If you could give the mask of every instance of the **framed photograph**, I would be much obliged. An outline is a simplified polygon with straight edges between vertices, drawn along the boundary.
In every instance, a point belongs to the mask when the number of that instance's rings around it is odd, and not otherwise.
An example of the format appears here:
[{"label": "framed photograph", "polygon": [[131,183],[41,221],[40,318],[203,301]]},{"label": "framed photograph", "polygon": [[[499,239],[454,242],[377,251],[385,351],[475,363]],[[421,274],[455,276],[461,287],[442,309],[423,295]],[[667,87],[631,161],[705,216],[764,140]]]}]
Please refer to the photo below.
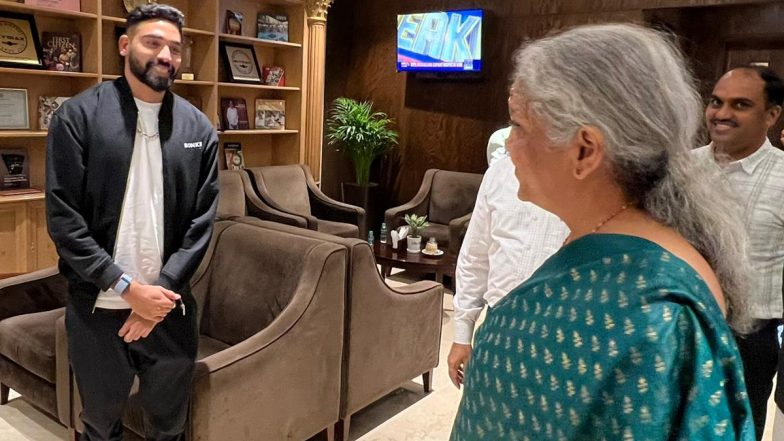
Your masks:
[{"label": "framed photograph", "polygon": [[139,6],[145,5],[146,4],[157,3],[157,1],[153,0],[123,0],[123,4],[127,12],[129,13],[134,9]]},{"label": "framed photograph", "polygon": [[26,149],[0,149],[0,190],[17,189],[29,188],[30,184],[29,177],[29,159]]},{"label": "framed photograph", "polygon": [[0,88],[0,130],[12,130],[29,129],[28,100],[27,89],[22,89]]},{"label": "framed photograph", "polygon": [[255,103],[255,128],[258,129],[285,130],[285,100],[257,99]]},{"label": "framed photograph", "polygon": [[243,16],[242,12],[229,10],[226,10],[225,31],[227,34],[234,35],[242,35],[242,28]]},{"label": "framed photograph", "polygon": [[221,52],[224,58],[229,79],[232,82],[257,84],[261,84],[261,79],[255,51],[253,46],[229,43],[221,43]]},{"label": "framed photograph", "polygon": [[221,100],[221,126],[224,131],[229,130],[245,130],[249,129],[249,124],[247,107],[244,98],[234,97],[223,97]]},{"label": "framed photograph", "polygon": [[47,7],[57,9],[69,10],[74,11],[80,11],[80,0],[24,0],[24,3],[28,5]]},{"label": "framed photograph", "polygon": [[11,67],[36,68],[43,68],[43,54],[34,17],[28,14],[20,14],[2,11],[0,15],[0,66]]}]

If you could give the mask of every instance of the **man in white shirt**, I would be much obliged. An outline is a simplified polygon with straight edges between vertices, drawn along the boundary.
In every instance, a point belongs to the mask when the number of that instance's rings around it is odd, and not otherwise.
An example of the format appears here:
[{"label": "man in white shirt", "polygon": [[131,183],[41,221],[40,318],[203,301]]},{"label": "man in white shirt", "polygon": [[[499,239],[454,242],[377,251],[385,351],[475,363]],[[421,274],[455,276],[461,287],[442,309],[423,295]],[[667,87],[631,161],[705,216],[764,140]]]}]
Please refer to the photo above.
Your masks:
[{"label": "man in white shirt", "polygon": [[209,244],[217,205],[217,135],[207,116],[170,90],[181,62],[183,15],[178,9],[158,3],[135,8],[127,17],[127,33],[118,40],[120,54],[126,58],[123,77],[97,85],[66,101],[53,115],[47,144],[46,197],[48,229],[60,255],[59,268],[68,281],[69,296],[65,317],[70,362],[82,400],[83,441],[122,440],[123,433],[122,415],[135,378],[139,379],[139,401],[144,412],[145,440],[182,441],[198,344],[196,306],[189,282]]},{"label": "man in white shirt", "polygon": [[[455,318],[455,337],[448,359],[450,380],[459,388],[463,381],[463,373],[472,351],[471,343],[476,321],[486,305],[491,307],[531,275],[542,263],[559,249],[569,232],[568,228],[554,215],[530,203],[518,200],[518,182],[514,174],[514,166],[503,148],[503,153],[491,154],[489,144],[488,153],[491,164],[484,177],[477,196],[477,200],[466,235],[459,254],[456,272],[456,289],[454,298]],[[490,144],[503,135],[504,128],[490,137]]]},{"label": "man in white shirt", "polygon": [[758,328],[753,334],[736,338],[744,366],[745,379],[758,439],[762,437],[773,378],[776,372],[778,357],[777,329],[784,312],[782,301],[782,273],[784,266],[784,153],[773,146],[767,136],[767,132],[778,120],[784,99],[784,82],[773,72],[765,68],[747,67],[732,70],[723,75],[715,86],[705,112],[705,116],[712,143],[694,151],[696,155],[720,163],[743,208],[742,214],[748,229],[750,244],[750,260],[755,270],[753,287],[748,296],[752,315],[758,322]]}]

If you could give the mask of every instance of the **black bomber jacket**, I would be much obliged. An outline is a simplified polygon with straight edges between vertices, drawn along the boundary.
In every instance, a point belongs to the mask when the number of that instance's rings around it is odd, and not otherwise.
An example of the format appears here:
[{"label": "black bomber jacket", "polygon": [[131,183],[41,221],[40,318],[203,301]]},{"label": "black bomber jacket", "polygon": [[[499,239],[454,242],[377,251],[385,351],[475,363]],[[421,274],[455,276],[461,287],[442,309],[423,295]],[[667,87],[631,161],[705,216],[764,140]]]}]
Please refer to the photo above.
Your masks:
[{"label": "black bomber jacket", "polygon": [[[46,209],[49,233],[58,251],[60,272],[69,280],[70,298],[94,302],[100,290],[107,290],[121,275],[124,270],[112,262],[137,128],[137,109],[128,82],[122,77],[117,80],[100,84],[66,101],[52,117],[47,142],[46,177]],[[205,115],[182,98],[167,91],[159,115],[159,133],[162,150],[164,205],[164,249],[163,264],[157,284],[182,294],[189,292],[189,279],[195,271],[209,244],[217,205],[218,186],[217,177],[217,134]]]}]

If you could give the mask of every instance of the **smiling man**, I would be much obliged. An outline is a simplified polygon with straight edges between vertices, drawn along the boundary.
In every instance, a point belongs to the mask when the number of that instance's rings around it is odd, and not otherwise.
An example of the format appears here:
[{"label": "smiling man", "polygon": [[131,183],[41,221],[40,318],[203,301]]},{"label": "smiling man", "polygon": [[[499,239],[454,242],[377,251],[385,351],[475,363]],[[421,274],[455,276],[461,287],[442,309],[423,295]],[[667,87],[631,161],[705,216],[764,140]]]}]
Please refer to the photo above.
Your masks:
[{"label": "smiling man", "polygon": [[127,18],[127,34],[120,37],[117,48],[125,60],[124,75],[113,82],[102,83],[67,101],[53,116],[47,141],[46,194],[48,229],[60,255],[59,268],[70,284],[65,323],[69,342],[69,358],[84,405],[80,417],[86,427],[81,440],[121,440],[123,432],[121,418],[135,376],[139,378],[141,404],[145,412],[146,440],[182,440],[197,343],[195,302],[188,284],[209,243],[217,204],[217,134],[207,118],[185,100],[169,92],[181,62],[182,13],[171,6],[152,4],[134,9]]},{"label": "smiling man", "polygon": [[749,235],[750,260],[756,272],[753,278],[755,285],[749,295],[752,316],[757,320],[757,331],[737,340],[744,366],[745,377],[757,433],[757,439],[761,439],[765,423],[767,402],[772,390],[772,380],[776,372],[778,353],[777,327],[784,314],[782,302],[782,273],[784,266],[784,153],[773,146],[766,134],[780,116],[784,99],[784,83],[772,70],[762,68],[748,67],[731,70],[723,75],[715,86],[705,112],[705,116],[712,143],[695,151],[697,155],[717,161],[732,185],[743,209],[742,215]]}]

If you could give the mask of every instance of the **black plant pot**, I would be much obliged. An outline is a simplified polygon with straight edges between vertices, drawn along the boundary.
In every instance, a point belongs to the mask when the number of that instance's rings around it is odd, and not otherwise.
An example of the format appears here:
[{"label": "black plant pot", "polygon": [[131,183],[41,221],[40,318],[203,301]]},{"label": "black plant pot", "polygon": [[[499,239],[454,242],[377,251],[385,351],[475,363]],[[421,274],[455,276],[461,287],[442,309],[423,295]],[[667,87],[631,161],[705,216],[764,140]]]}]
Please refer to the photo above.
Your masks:
[{"label": "black plant pot", "polygon": [[365,210],[365,225],[360,227],[360,239],[367,239],[368,231],[372,229],[377,240],[379,236],[380,225],[382,221],[379,206],[379,184],[370,182],[366,187],[355,183],[342,182],[341,185],[341,198],[343,202],[353,205],[361,207]]}]

